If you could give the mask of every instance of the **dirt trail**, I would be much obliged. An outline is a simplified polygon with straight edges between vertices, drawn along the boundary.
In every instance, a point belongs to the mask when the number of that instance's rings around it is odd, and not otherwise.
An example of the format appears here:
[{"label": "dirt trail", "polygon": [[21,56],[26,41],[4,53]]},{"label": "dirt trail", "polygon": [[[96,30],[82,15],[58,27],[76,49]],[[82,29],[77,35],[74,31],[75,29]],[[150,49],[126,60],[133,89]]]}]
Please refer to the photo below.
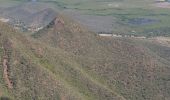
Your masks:
[{"label": "dirt trail", "polygon": [[9,78],[8,71],[8,62],[7,57],[4,57],[3,62],[3,66],[4,70],[3,71],[3,76],[7,85],[10,90],[11,88],[12,90],[13,86]]},{"label": "dirt trail", "polygon": [[9,89],[12,89],[13,87],[12,81],[10,80],[9,75],[9,60],[11,53],[11,51],[10,51],[12,47],[10,46],[12,45],[10,41],[9,40],[5,40],[3,46],[3,56],[2,60],[3,70],[3,77],[6,84]]},{"label": "dirt trail", "polygon": [[0,88],[0,98],[2,95],[1,89]]}]

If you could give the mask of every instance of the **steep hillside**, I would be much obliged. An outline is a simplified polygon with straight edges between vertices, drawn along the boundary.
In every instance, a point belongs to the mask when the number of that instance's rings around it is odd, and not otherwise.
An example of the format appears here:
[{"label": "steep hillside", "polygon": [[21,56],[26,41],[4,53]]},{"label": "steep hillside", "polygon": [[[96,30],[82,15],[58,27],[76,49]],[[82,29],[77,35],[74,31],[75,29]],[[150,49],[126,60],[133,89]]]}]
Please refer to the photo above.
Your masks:
[{"label": "steep hillside", "polygon": [[[51,100],[55,99],[60,100],[100,100],[105,99],[112,100],[113,98],[117,98],[117,100],[123,100],[121,96],[116,93],[103,85],[97,82],[82,70],[79,63],[74,59],[74,55],[70,54],[59,48],[55,48],[51,47],[46,44],[36,40],[30,38],[22,34],[17,32],[10,27],[1,23],[1,46],[2,44],[1,53],[2,60],[1,71],[1,75],[2,75],[1,79],[1,83],[2,97],[8,97],[15,100],[28,100],[32,99],[41,100]],[[10,28],[12,30],[6,30]]]},{"label": "steep hillside", "polygon": [[[170,72],[169,64],[165,58],[161,57],[157,54],[151,49],[146,46],[141,44],[145,40],[134,40],[123,38],[118,38],[100,37],[97,35],[86,30],[80,25],[72,21],[65,17],[61,16],[56,18],[44,29],[33,35],[35,38],[43,42],[45,40],[46,44],[52,47],[59,48],[74,55],[75,60],[80,64],[80,68],[96,82],[104,86],[123,98],[125,100],[162,100],[170,98],[168,94],[170,90],[169,85],[169,75],[170,77],[169,70]],[[73,81],[72,85],[79,86],[77,81]],[[89,84],[85,82],[83,86]],[[105,99],[110,100],[110,98]],[[91,91],[92,93],[95,91]]]},{"label": "steep hillside", "polygon": [[17,31],[10,26],[0,22],[0,53],[1,57],[0,78],[0,94],[1,98],[8,98],[12,100],[169,100],[170,87],[170,67],[169,60],[159,55],[154,51],[155,49],[149,46],[144,45],[144,40],[133,40],[125,38],[121,38],[99,37],[98,35],[87,30],[82,26],[74,21],[64,16],[59,15],[47,26],[31,36]]}]

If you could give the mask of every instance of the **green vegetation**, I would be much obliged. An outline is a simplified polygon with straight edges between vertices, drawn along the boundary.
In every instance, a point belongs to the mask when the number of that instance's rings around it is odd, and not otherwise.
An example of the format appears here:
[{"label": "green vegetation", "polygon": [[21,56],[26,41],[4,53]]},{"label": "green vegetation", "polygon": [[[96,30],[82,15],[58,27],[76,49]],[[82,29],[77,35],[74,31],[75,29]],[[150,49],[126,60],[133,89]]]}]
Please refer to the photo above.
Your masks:
[{"label": "green vegetation", "polygon": [[[58,15],[48,26],[35,33],[30,35],[17,31],[10,26],[0,22],[0,56],[1,61],[0,70],[0,99],[21,100],[170,100],[170,73],[169,52],[170,48],[155,42],[143,39],[119,38],[101,37],[94,33],[89,32],[88,30],[79,24],[62,15]],[[102,11],[100,6],[101,0],[91,2],[98,2],[97,6],[93,6],[94,12],[93,14],[90,10],[86,10],[86,4],[77,4],[86,14],[107,15],[111,15],[117,18],[118,22],[123,29],[131,30],[131,28],[139,29],[139,32],[143,34],[140,30],[144,29],[153,29],[157,27],[156,25],[147,27],[142,25],[138,27],[132,25],[126,26],[129,20],[143,16],[146,18],[151,18],[157,20],[158,17],[152,17],[148,14],[152,12],[151,8],[142,9],[140,8],[136,9],[137,5],[130,6],[130,5],[140,3],[144,6],[148,6],[142,1],[135,0],[133,3],[129,0],[115,1],[118,2],[123,2],[127,5],[121,7],[129,7],[126,11],[120,9],[106,8],[106,12]],[[60,6],[65,6],[67,8],[73,8],[73,6],[76,1],[62,0]],[[4,60],[7,67],[7,77],[3,78],[4,70]],[[5,78],[10,79],[12,86],[10,89]],[[156,16],[160,16],[161,21],[162,16],[159,12]],[[95,4],[91,3],[91,7]],[[112,10],[115,11],[113,15]],[[143,23],[143,19],[140,19]],[[163,28],[163,30],[169,31]],[[119,29],[115,30],[119,32]]]},{"label": "green vegetation", "polygon": [[[113,16],[116,23],[113,23],[113,33],[124,34],[134,34],[133,31],[135,31],[135,35],[150,36],[148,37],[155,36],[168,36],[170,35],[169,28],[170,25],[168,20],[170,20],[169,13],[170,13],[169,8],[159,8],[155,6],[155,0],[147,0],[149,1],[143,0],[112,0],[85,0],[71,0],[73,1],[67,0],[55,0],[51,1],[47,0],[43,0],[41,1],[49,2],[53,3],[64,9],[73,9],[81,12],[85,14],[95,15],[104,16]],[[153,22],[147,21],[149,20],[154,20]],[[138,20],[142,18],[144,20]],[[132,20],[133,22],[130,21]]]},{"label": "green vegetation", "polygon": [[[106,0],[70,0],[38,0],[38,2],[42,2],[47,3],[52,6],[56,6],[58,8],[56,9],[61,8],[61,10],[67,9],[71,9],[77,11],[79,11],[83,14],[99,16],[111,16],[114,18],[113,29],[113,33],[122,34],[133,34],[141,36],[151,37],[156,36],[170,36],[169,27],[170,26],[169,21],[170,20],[169,13],[170,13],[169,8],[162,8],[156,7],[155,0],[147,0],[149,1],[143,0]],[[28,2],[28,0],[7,0],[9,1],[4,0],[6,1],[1,1],[2,3],[3,5],[23,3],[24,2]],[[8,4],[3,4],[4,3],[2,2],[6,3]]]},{"label": "green vegetation", "polygon": [[9,7],[20,4],[24,1],[22,0],[0,0],[0,6],[3,7]]},{"label": "green vegetation", "polygon": [[[139,100],[163,100],[163,98],[169,99],[170,98],[168,94],[170,89],[168,85],[169,70],[170,71],[168,62],[166,64],[166,59],[162,57],[161,62],[154,52],[156,51],[149,50],[147,46],[143,46],[139,43],[133,40],[127,39],[116,39],[99,37],[94,33],[90,33],[81,26],[75,22],[70,20],[64,16],[60,16],[52,22],[49,26],[34,34],[34,37],[21,33],[2,23],[0,23],[1,33],[1,45],[7,50],[11,52],[8,55],[8,77],[12,82],[14,88],[9,89],[3,77],[1,83],[5,85],[1,89],[8,91],[2,94],[6,97],[13,98],[19,100],[28,100],[32,99],[41,100],[51,100],[55,99],[60,100],[66,99],[67,100]],[[1,65],[1,72],[3,69],[3,65]],[[61,22],[65,21],[63,26]],[[61,21],[54,21],[59,20]]]}]

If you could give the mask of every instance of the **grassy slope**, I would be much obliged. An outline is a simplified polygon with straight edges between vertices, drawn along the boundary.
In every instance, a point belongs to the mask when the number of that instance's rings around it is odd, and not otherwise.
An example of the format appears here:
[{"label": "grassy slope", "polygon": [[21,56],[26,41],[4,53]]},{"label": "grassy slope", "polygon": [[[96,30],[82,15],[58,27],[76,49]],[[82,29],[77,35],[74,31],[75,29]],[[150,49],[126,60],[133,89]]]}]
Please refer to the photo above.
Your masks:
[{"label": "grassy slope", "polygon": [[[169,63],[166,63],[165,58],[159,56],[152,49],[148,49],[147,46],[141,44],[141,40],[139,42],[128,39],[114,38],[102,38],[93,33],[88,32],[85,28],[73,21],[63,16],[58,16],[58,18],[47,27],[34,35],[36,39],[12,29],[10,26],[0,23],[1,42],[0,45],[6,47],[9,52],[9,77],[13,84],[13,89],[8,89],[4,81],[3,77],[1,77],[0,89],[3,93],[3,95],[15,100],[28,100],[32,99],[41,100],[51,100],[55,99],[60,100],[133,100],[160,100],[169,99],[169,93],[170,89],[169,84],[169,79],[170,73]],[[3,55],[3,48],[1,48],[1,58]],[[2,75],[3,67],[1,63],[1,74]],[[8,43],[12,45],[8,47]]]},{"label": "grassy slope", "polygon": [[[74,55],[75,58],[79,65],[78,67],[82,70],[96,82],[102,85],[108,89],[110,89],[115,93],[123,97],[128,100],[149,100],[147,99],[154,100],[163,100],[164,98],[169,99],[168,92],[169,90],[168,85],[169,69],[169,65],[166,61],[162,60],[160,61],[158,56],[154,52],[143,45],[134,41],[127,39],[123,39],[101,38],[92,33],[90,33],[83,28],[79,25],[71,21],[66,18],[62,17],[64,21],[64,26],[61,28],[56,27],[58,23],[40,31],[40,32],[34,35],[37,38],[41,41],[49,40],[45,42],[55,48],[60,48]],[[71,81],[78,86],[79,82],[75,81]],[[93,93],[96,91],[90,91]],[[83,86],[87,84],[86,82]],[[82,86],[79,87],[82,88]]]},{"label": "grassy slope", "polygon": [[[10,98],[21,99],[38,99],[43,100],[50,99],[50,100],[55,98],[56,99],[58,98],[59,100],[63,98],[67,100],[95,100],[93,99],[99,100],[106,99],[110,100],[114,98],[113,97],[118,99],[119,100],[123,100],[118,94],[95,81],[81,69],[80,70],[80,65],[73,59],[71,55],[66,52],[64,52],[58,48],[54,48],[47,46],[44,44],[30,38],[27,38],[16,32],[14,31],[16,30],[11,30],[7,31],[7,29],[11,29],[11,27],[5,26],[4,27],[2,23],[1,28],[1,29],[6,31],[7,32],[2,32],[2,45],[5,45],[8,40],[11,43],[12,47],[7,49],[10,49],[11,54],[10,52],[9,73],[10,79],[12,80],[14,88],[12,90],[8,89],[8,95],[6,96],[13,96]],[[39,54],[39,49],[43,49],[43,55]],[[4,83],[4,81],[1,82]],[[4,89],[6,89],[5,86]]]},{"label": "grassy slope", "polygon": [[[70,87],[66,89],[65,90],[64,84],[60,83],[60,79],[57,80],[55,75],[49,70],[44,67],[44,65],[39,62],[37,57],[35,57],[29,46],[34,46],[34,45],[31,41],[31,44],[27,47],[26,46],[24,43],[26,43],[30,42],[27,38],[23,37],[22,35],[18,33],[18,34],[13,30],[7,31],[8,30],[6,29],[11,29],[11,27],[5,26],[2,23],[1,25],[1,29],[6,31],[7,32],[3,32],[1,38],[1,40],[7,39],[8,42],[9,40],[12,44],[12,46],[11,50],[12,54],[10,56],[10,65],[9,63],[10,68],[9,73],[10,71],[10,77],[13,82],[13,86],[14,88],[12,90],[8,89],[7,93],[5,93],[3,94],[9,96],[13,96],[10,98],[14,98],[18,100],[25,100],[34,99],[45,100],[50,99],[48,100],[54,99],[54,98],[59,100],[62,98],[64,98],[69,100],[68,97],[71,100],[76,100],[76,98],[79,100],[79,96],[75,93],[69,89]],[[2,83],[3,85],[4,83],[4,91],[6,88],[3,80]],[[69,96],[73,94],[75,95],[73,96]],[[2,42],[1,44],[6,44]]]}]

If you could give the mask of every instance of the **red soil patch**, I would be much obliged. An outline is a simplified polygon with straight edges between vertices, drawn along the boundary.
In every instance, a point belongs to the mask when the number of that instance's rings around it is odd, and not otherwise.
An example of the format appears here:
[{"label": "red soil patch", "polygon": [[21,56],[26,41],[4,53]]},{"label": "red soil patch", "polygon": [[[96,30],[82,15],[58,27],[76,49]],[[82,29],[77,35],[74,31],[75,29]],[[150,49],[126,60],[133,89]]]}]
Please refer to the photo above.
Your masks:
[{"label": "red soil patch", "polygon": [[3,49],[3,54],[4,54],[2,59],[3,73],[3,77],[8,88],[11,89],[13,88],[13,86],[12,82],[9,77],[9,63],[8,65],[9,61],[10,56],[9,58],[11,51],[9,50],[13,47],[11,47],[12,45],[10,41],[9,40],[5,40],[4,42]]},{"label": "red soil patch", "polygon": [[1,89],[0,88],[0,98],[2,95]]},{"label": "red soil patch", "polygon": [[3,62],[3,68],[4,68],[3,72],[3,76],[7,85],[9,89],[12,89],[13,87],[12,83],[9,78],[8,75],[9,77],[8,72],[8,64],[7,66],[8,61],[6,57],[4,57]]},{"label": "red soil patch", "polygon": [[55,28],[60,31],[61,30],[64,28],[64,23],[65,23],[63,19],[61,18],[56,18],[55,21]]},{"label": "red soil patch", "polygon": [[65,96],[61,96],[61,100],[67,100]]}]

